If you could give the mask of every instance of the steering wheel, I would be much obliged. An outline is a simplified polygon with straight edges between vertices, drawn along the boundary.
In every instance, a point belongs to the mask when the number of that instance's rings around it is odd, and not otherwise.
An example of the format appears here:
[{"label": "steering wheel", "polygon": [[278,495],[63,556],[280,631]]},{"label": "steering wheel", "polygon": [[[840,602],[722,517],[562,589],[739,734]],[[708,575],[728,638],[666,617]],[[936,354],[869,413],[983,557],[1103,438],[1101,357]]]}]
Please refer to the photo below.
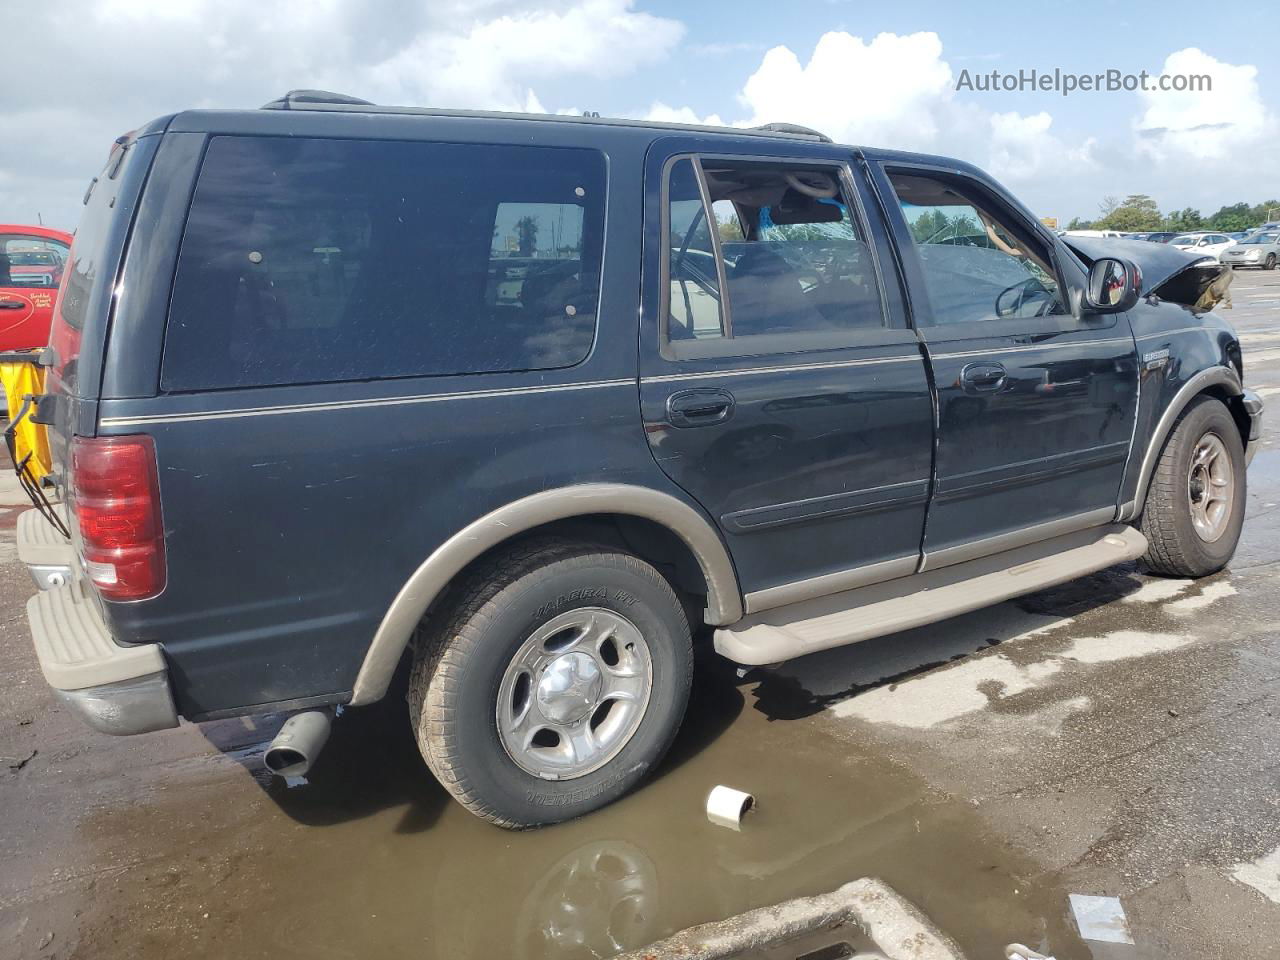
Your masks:
[{"label": "steering wheel", "polygon": [[814,198],[833,198],[838,195],[839,189],[835,179],[825,174],[808,174],[810,177],[820,177],[823,183],[819,184],[808,183],[795,174],[787,171],[783,176],[787,184],[801,194]]},{"label": "steering wheel", "polygon": [[[1032,295],[1039,294],[1044,296],[1032,317],[1041,317],[1052,304],[1052,297],[1048,296],[1049,292],[1037,278],[1030,277],[1005,289],[996,297],[995,310],[997,317],[1019,317],[1023,306]],[[1002,301],[1011,294],[1017,295],[1012,305],[1002,306]]]}]

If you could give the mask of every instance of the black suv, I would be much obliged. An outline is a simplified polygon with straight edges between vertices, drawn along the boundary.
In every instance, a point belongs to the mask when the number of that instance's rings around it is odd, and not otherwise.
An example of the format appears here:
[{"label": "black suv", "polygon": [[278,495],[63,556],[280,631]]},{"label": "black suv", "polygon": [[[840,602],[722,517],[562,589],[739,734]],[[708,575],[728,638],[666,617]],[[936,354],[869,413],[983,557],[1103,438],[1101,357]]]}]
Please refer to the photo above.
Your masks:
[{"label": "black suv", "polygon": [[98,730],[122,734],[265,710],[295,712],[265,759],[277,773],[305,770],[326,737],[335,704],[359,707],[383,698],[401,658],[411,656],[410,711],[420,749],[437,778],[473,812],[502,826],[529,826],[577,816],[635,788],[671,744],[689,697],[695,635],[737,664],[764,664],[920,625],[1142,556],[1156,573],[1201,577],[1229,561],[1242,526],[1246,462],[1260,430],[1261,401],[1243,387],[1239,340],[1209,307],[1222,271],[1174,249],[1138,242],[1059,239],[983,172],[951,159],[838,145],[804,128],[720,129],[623,121],[388,108],[317,95],[288,97],[257,111],[184,111],[121,138],[90,190],[58,305],[39,420],[51,424],[58,512],[70,540],[33,510],[20,523],[20,553],[42,587],[27,609],[48,682]]}]

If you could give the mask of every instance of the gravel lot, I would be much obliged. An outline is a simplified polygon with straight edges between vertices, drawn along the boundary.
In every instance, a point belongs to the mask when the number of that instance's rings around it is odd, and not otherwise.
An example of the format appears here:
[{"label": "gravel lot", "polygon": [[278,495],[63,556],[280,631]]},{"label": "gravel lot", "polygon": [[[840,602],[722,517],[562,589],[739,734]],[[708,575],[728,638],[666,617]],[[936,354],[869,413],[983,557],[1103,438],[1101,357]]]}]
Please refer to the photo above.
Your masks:
[{"label": "gravel lot", "polygon": [[[1280,413],[1271,412],[1265,445],[1250,470],[1249,515],[1240,552],[1228,571],[1200,583],[1161,580],[1122,568],[930,627],[811,657],[742,678],[710,656],[701,667],[689,720],[673,755],[648,787],[603,812],[561,827],[515,835],[481,824],[447,799],[415,754],[401,697],[344,715],[310,780],[289,785],[266,776],[258,755],[283,718],[236,719],[121,740],[90,733],[50,696],[37,668],[22,609],[32,589],[16,558],[12,532],[22,496],[8,484],[0,494],[0,608],[0,957],[602,958],[689,925],[876,875],[919,905],[975,959],[1003,957],[1003,944],[1019,940],[1058,957],[1274,958],[1280,934],[1280,464]],[[1246,381],[1280,410],[1280,271],[1240,273],[1229,317],[1244,337]],[[1070,892],[1121,897],[1137,944],[1132,948],[1080,941],[1066,903]],[[753,791],[760,803],[740,834],[710,826],[701,811],[706,791],[719,782]]]}]

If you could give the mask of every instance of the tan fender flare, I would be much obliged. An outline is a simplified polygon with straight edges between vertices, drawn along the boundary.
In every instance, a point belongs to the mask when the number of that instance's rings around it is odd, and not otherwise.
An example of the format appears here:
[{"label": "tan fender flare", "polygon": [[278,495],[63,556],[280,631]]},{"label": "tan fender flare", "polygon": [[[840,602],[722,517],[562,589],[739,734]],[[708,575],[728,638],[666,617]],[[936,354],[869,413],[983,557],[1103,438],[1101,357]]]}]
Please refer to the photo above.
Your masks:
[{"label": "tan fender flare", "polygon": [[739,620],[743,613],[741,596],[730,557],[716,529],[698,510],[671,495],[643,487],[623,484],[593,483],[542,491],[506,505],[478,519],[449,538],[426,559],[403,586],[383,618],[358,673],[350,703],[355,706],[372,703],[384,696],[396,667],[416,627],[434,599],[468,564],[490,549],[523,532],[551,522],[581,516],[605,514],[633,516],[657,522],[679,536],[695,556],[707,584],[706,621],[713,626],[726,625]]}]

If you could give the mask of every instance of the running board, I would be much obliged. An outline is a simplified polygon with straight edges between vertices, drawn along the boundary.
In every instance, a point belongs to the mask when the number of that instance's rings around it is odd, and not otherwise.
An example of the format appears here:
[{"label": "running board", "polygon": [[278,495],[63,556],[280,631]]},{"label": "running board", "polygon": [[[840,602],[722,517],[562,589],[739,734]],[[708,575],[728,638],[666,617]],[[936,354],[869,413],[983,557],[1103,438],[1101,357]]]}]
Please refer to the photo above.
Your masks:
[{"label": "running board", "polygon": [[1085,575],[1141,556],[1147,550],[1147,539],[1137,530],[1124,524],[1110,524],[935,570],[793,604],[749,616],[728,627],[717,628],[713,637],[716,651],[732,661],[746,665],[767,664],[932,623]]}]

